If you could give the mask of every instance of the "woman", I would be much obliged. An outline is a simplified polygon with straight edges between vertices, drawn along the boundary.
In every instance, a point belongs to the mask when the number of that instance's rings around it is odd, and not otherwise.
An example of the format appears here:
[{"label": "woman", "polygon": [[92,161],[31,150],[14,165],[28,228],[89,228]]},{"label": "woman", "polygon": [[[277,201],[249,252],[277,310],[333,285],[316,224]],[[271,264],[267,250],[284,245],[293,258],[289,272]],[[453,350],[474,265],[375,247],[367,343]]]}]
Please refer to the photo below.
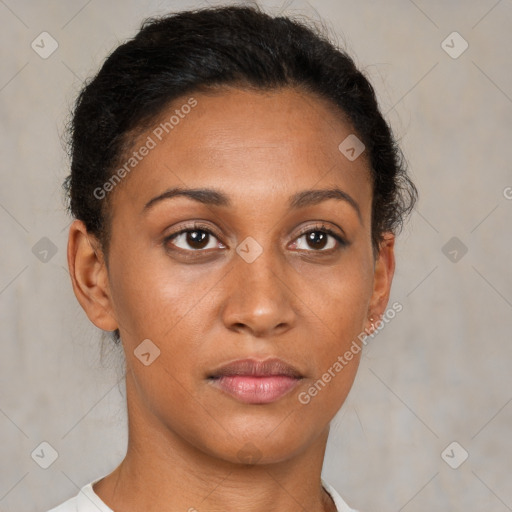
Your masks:
[{"label": "woman", "polygon": [[313,29],[284,17],[272,17],[255,8],[233,6],[184,12],[146,21],[134,39],[116,48],[77,99],[71,127],[71,173],[65,183],[74,220],[69,231],[68,260],[74,293],[90,320],[100,329],[113,332],[113,342],[122,344],[125,353],[129,437],[126,457],[113,472],[95,480],[53,511],[275,511],[353,511],[321,475],[330,422],[345,401],[354,380],[366,334],[370,334],[386,310],[394,269],[394,238],[414,203],[417,190],[408,178],[395,141],[378,108],[373,89],[350,58]]}]

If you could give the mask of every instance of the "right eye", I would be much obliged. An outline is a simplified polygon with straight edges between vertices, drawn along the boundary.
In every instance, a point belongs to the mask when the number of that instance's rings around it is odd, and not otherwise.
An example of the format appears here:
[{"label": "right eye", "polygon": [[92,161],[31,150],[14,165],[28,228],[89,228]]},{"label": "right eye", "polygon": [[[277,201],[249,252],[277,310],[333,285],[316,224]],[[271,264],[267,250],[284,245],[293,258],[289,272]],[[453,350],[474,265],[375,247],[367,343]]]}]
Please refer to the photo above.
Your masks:
[{"label": "right eye", "polygon": [[[209,249],[213,249],[217,247],[212,239],[212,237],[218,240],[215,234],[207,226],[196,224],[192,226],[184,228],[168,236],[163,240],[166,247],[174,246],[181,250],[192,252],[201,252]],[[222,249],[226,246],[219,242]]]}]

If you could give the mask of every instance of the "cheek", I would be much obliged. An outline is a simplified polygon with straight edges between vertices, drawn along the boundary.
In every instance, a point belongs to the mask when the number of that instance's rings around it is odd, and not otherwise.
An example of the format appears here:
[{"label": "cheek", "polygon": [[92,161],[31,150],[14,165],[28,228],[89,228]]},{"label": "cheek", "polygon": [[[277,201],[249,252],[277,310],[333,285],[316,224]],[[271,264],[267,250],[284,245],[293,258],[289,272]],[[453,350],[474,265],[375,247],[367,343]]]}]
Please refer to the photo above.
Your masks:
[{"label": "cheek", "polygon": [[299,270],[300,276],[297,293],[308,306],[321,324],[337,339],[344,339],[348,336],[355,334],[353,330],[360,330],[364,324],[373,288],[373,263],[363,254],[354,252],[347,252],[342,262],[331,267],[322,268],[303,265]]},{"label": "cheek", "polygon": [[[309,411],[322,414],[322,406],[327,410],[336,411],[343,403],[354,381],[362,351],[361,338],[366,322],[367,310],[373,287],[373,263],[361,253],[348,253],[343,265],[337,265],[315,282],[317,286],[311,285],[300,294],[308,299],[306,303],[313,314],[309,315],[313,320],[314,353],[309,355],[310,360],[315,360],[315,375],[310,384],[318,383],[317,387],[305,389],[308,394],[305,398],[311,400]],[[305,354],[312,349],[304,346]],[[300,279],[304,282],[312,283],[315,281]]]},{"label": "cheek", "polygon": [[165,256],[164,249],[154,248],[148,251],[134,250],[126,252],[130,257],[123,256],[121,251],[113,252],[110,277],[112,296],[116,315],[121,327],[129,336],[133,336],[135,341],[139,338],[160,338],[174,327],[199,300],[204,291],[198,287],[192,272],[183,267],[173,266]]},{"label": "cheek", "polygon": [[[201,310],[200,298],[205,293],[181,274],[173,270],[168,263],[162,262],[163,258],[139,257],[134,255],[116,266],[120,271],[112,273],[112,294],[114,299],[116,314],[119,322],[127,364],[131,368],[138,390],[147,406],[157,412],[161,401],[168,414],[179,416],[189,415],[194,416],[190,401],[183,402],[184,389],[193,391],[194,370],[197,357],[197,347],[193,341],[200,338],[193,329],[200,325],[197,316]],[[150,353],[145,362],[142,353]]]},{"label": "cheek", "polygon": [[[343,404],[354,382],[363,349],[361,339],[367,316],[367,309],[372,290],[372,280],[367,265],[357,263],[349,264],[332,272],[329,279],[324,280],[322,286],[312,287],[307,291],[310,307],[317,319],[314,352],[309,354],[309,359],[315,361],[315,374],[298,398],[299,402],[306,407],[307,414],[313,417],[322,417],[328,414],[331,419]],[[306,351],[312,351],[310,346]]]},{"label": "cheek", "polygon": [[[132,252],[130,258],[121,258],[112,261],[111,289],[126,354],[127,363],[131,364],[140,382],[146,390],[148,397],[179,395],[179,388],[173,385],[176,381],[184,385],[188,390],[193,390],[193,381],[200,375],[197,365],[198,353],[204,340],[202,333],[206,320],[211,318],[212,299],[213,295],[206,292],[215,284],[214,273],[209,269],[191,271],[190,267],[183,265],[172,265],[163,252],[154,250],[145,254]],[[137,359],[138,348],[144,340],[151,340],[150,345],[158,356],[148,369]],[[179,398],[176,403],[183,402]]]}]

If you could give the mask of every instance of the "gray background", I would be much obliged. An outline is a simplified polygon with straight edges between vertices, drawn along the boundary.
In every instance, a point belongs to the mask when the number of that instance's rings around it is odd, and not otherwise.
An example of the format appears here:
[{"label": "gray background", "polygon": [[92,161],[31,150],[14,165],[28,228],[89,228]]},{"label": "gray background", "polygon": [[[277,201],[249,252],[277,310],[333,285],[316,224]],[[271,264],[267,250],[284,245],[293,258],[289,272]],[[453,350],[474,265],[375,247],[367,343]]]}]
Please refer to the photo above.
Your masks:
[{"label": "gray background", "polygon": [[[398,242],[397,270],[390,301],[399,301],[404,309],[367,346],[356,382],[347,401],[333,423],[323,474],[353,507],[363,511],[512,511],[511,462],[512,393],[511,378],[512,283],[511,260],[512,182],[512,0],[453,1],[397,0],[383,2],[330,0],[295,1],[291,3],[263,2],[269,12],[323,17],[374,82],[383,111],[400,139],[422,199]],[[82,485],[115,469],[125,453],[127,435],[121,360],[81,310],[72,292],[66,262],[67,227],[70,221],[64,211],[60,186],[69,166],[61,140],[67,112],[84,78],[92,74],[116,45],[134,34],[144,16],[208,4],[195,1],[28,1],[0,0],[0,31],[2,58],[0,82],[1,138],[0,238],[1,369],[0,402],[0,511],[42,511],[76,494]],[[30,46],[42,31],[48,31],[60,46],[48,59],[42,59]],[[59,456],[46,471],[30,455],[45,440],[57,450]],[[470,44],[459,58],[449,56],[440,43],[455,30]],[[458,462],[464,448],[470,457],[455,470],[443,460],[442,451],[455,440],[461,446],[447,452],[451,463]],[[42,237],[50,239],[58,252],[41,255]],[[461,49],[460,40],[447,39],[453,53]],[[455,236],[458,244],[442,249]]]}]

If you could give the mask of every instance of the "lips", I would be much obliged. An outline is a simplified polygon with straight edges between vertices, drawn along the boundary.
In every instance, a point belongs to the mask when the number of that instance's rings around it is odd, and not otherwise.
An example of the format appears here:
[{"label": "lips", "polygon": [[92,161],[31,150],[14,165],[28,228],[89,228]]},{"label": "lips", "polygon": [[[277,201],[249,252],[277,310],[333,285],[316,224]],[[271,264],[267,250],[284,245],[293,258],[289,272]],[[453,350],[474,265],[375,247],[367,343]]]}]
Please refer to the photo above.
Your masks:
[{"label": "lips", "polygon": [[238,360],[220,367],[219,369],[213,371],[208,378],[214,378],[224,376],[250,376],[257,377],[280,376],[286,376],[294,378],[301,378],[302,376],[297,369],[280,359],[273,358],[262,361],[258,361],[254,359],[248,359]]},{"label": "lips", "polygon": [[227,364],[215,370],[207,377],[210,384],[214,387],[228,394],[239,401],[251,404],[265,404],[275,402],[294,389],[303,378],[301,374],[296,368],[277,358],[273,358],[262,361],[251,359],[238,360]]}]

